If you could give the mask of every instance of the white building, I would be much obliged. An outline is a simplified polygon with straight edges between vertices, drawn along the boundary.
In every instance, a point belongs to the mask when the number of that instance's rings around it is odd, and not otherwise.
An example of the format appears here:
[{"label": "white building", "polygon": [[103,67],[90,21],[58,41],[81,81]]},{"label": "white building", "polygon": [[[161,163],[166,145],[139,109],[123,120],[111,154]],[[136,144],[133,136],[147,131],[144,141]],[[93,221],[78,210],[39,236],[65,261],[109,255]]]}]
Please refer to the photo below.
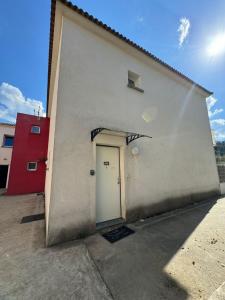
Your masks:
[{"label": "white building", "polygon": [[213,146],[217,145],[216,144],[216,134],[214,130],[211,130],[212,140]]},{"label": "white building", "polygon": [[186,205],[191,202],[200,200],[219,194],[219,183],[206,104],[205,100],[211,93],[140,47],[86,13],[64,0],[52,1],[52,10],[50,42],[48,101],[48,115],[51,119],[50,129],[46,183],[46,215],[47,245],[84,236],[96,230],[96,223],[107,222],[111,220],[122,221],[129,221],[145,217]]},{"label": "white building", "polygon": [[6,188],[7,186],[11,160],[13,143],[15,130],[15,125],[4,123],[0,123],[0,147],[1,145],[0,152],[0,188]]}]

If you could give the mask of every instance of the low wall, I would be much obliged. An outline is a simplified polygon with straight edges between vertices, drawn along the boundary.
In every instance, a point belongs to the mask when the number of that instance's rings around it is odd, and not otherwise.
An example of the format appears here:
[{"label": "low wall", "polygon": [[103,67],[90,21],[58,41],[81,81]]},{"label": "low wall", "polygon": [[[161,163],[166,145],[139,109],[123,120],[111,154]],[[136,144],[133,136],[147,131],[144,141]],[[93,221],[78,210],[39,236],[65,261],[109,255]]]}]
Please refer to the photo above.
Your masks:
[{"label": "low wall", "polygon": [[221,182],[223,183],[220,183],[220,187],[221,195],[225,195],[225,182]]},{"label": "low wall", "polygon": [[225,195],[225,164],[218,164],[217,166],[218,172],[220,183],[220,189],[221,195]]}]

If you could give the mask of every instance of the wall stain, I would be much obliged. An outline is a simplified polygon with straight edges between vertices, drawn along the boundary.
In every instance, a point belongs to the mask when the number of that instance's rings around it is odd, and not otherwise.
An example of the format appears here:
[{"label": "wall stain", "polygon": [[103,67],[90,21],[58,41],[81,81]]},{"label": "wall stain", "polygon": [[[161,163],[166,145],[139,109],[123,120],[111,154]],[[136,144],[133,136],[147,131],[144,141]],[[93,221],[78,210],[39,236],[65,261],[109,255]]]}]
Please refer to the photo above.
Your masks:
[{"label": "wall stain", "polygon": [[[180,208],[192,203],[197,202],[221,195],[220,194],[220,191],[215,189],[207,192],[195,193],[183,196],[164,199],[157,203],[150,204],[145,206],[141,205],[136,207],[132,209],[128,209],[126,213],[127,218],[125,222],[133,222],[143,218],[151,217],[160,214],[179,208]],[[65,228],[53,229],[49,233],[47,244],[48,247],[61,243],[66,242],[77,239],[81,239],[87,236],[96,232],[96,225],[95,220],[80,224],[76,224],[76,225]]]},{"label": "wall stain", "polygon": [[145,206],[141,205],[131,209],[128,209],[126,213],[127,218],[126,222],[133,222],[143,218],[151,217],[160,214],[171,211],[172,210],[183,207],[189,204],[209,199],[210,198],[215,197],[220,195],[220,191],[216,189],[207,192],[195,193],[178,197],[173,197],[165,199],[162,199],[160,202],[151,204]]}]

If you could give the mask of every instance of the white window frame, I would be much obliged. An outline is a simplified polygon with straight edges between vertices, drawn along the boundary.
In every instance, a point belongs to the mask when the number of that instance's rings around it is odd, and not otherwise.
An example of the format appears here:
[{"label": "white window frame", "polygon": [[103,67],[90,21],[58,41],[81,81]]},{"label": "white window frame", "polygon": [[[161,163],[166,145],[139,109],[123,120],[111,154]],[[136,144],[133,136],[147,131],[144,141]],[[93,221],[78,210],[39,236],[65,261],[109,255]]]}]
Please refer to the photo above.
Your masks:
[{"label": "white window frame", "polygon": [[[27,170],[32,172],[37,170],[37,162],[28,162],[27,165]],[[31,169],[29,168],[29,164],[31,164],[31,163],[35,164],[35,169]]]},{"label": "white window frame", "polygon": [[[31,133],[36,134],[40,134],[41,130],[40,126],[36,125],[32,125],[31,129]],[[34,128],[38,128],[39,130],[39,132],[33,132],[32,129]]]}]

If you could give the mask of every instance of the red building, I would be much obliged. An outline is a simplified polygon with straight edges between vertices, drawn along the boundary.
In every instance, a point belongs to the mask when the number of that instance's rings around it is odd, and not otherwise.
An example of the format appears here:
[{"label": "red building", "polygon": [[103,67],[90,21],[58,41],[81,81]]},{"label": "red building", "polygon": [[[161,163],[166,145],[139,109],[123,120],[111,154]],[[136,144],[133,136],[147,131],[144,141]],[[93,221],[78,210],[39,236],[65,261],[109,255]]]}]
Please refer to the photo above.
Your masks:
[{"label": "red building", "polygon": [[8,184],[7,195],[25,194],[29,193],[44,192],[46,165],[48,141],[49,129],[49,118],[40,117],[36,116],[18,113],[17,118],[15,132],[14,143]]}]

